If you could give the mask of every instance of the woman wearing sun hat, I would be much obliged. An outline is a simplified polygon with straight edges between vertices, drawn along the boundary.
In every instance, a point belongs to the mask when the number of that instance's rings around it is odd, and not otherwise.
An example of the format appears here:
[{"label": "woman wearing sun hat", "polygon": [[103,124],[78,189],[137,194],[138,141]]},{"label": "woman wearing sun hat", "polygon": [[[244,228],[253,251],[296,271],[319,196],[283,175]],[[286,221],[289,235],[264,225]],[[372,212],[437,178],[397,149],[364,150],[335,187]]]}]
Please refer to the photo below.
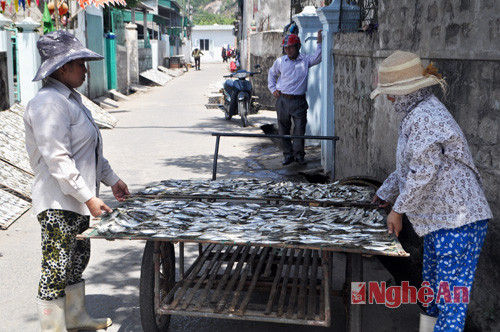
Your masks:
[{"label": "woman wearing sun hat", "polygon": [[116,199],[121,202],[129,194],[127,186],[113,171],[102,153],[102,138],[89,110],[83,104],[81,98],[75,89],[84,83],[86,71],[85,61],[102,60],[102,56],[86,48],[70,33],[60,30],[42,36],[37,43],[42,62],[33,81],[45,79],[45,85],[28,104],[24,117],[26,133],[26,146],[35,176],[32,188],[33,209],[41,226],[42,264],[37,300],[38,314],[42,331],[59,332],[102,329],[112,325],[109,318],[93,319],[87,313],[85,305],[85,285],[82,274],[88,263],[90,255],[90,240],[76,240],[76,235],[89,227],[90,215],[99,216],[103,211],[112,211],[98,196],[100,182],[110,186]]},{"label": "woman wearing sun hat", "polygon": [[[384,93],[393,103],[395,110],[403,115],[399,128],[396,156],[396,169],[385,181],[375,195],[374,202],[379,202],[384,206],[392,202],[392,209],[387,219],[388,231],[398,236],[402,228],[402,215],[406,214],[417,234],[424,237],[424,252],[423,281],[429,283],[434,292],[434,299],[420,319],[420,331],[463,331],[468,303],[445,303],[451,300],[444,295],[439,302],[435,301],[439,290],[446,293],[447,285],[453,297],[453,287],[467,287],[471,289],[478,258],[486,235],[487,221],[493,216],[484,194],[480,175],[476,168],[463,132],[446,108],[431,91],[429,87],[439,84],[445,93],[447,84],[431,63],[425,70],[419,57],[413,53],[397,51],[380,63],[378,74],[378,86],[371,94],[372,99]],[[452,300],[466,302],[458,298]]]}]

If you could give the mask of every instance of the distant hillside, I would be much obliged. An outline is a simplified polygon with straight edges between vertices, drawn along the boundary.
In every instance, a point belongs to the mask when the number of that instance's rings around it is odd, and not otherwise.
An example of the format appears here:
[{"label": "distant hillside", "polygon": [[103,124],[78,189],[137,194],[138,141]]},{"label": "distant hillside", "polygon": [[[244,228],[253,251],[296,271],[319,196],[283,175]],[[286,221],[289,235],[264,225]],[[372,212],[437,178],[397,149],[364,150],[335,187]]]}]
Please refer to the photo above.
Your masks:
[{"label": "distant hillside", "polygon": [[238,0],[218,0],[214,1],[206,0],[190,0],[190,5],[193,6],[193,23],[196,25],[227,24],[233,24],[235,18],[234,18],[237,8]]}]

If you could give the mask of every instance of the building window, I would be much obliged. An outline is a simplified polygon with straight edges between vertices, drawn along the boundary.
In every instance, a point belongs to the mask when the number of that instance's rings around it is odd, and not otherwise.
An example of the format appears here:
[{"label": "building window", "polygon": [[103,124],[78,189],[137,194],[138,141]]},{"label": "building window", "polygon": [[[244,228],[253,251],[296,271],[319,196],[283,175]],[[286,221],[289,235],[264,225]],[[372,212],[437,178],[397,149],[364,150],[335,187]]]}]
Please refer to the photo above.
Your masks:
[{"label": "building window", "polygon": [[370,32],[374,30],[377,30],[378,26],[378,0],[344,0],[349,4],[358,6],[360,9],[360,20],[359,25],[360,31],[366,31]]},{"label": "building window", "polygon": [[207,50],[208,52],[209,48],[209,39],[200,39],[200,50]]}]

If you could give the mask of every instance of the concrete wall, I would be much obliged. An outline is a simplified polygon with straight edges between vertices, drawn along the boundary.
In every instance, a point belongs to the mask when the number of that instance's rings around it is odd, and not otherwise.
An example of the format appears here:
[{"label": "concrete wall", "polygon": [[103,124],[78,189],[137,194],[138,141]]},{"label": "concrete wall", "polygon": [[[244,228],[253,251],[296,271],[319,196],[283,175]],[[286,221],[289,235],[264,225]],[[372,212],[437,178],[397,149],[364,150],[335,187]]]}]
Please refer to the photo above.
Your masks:
[{"label": "concrete wall", "polygon": [[192,49],[192,40],[190,39],[186,39],[186,37],[183,41],[182,48],[182,55],[184,55],[184,60],[185,58],[186,62],[190,62]]},{"label": "concrete wall", "polygon": [[[322,117],[321,113],[322,111],[322,77],[321,64],[309,68],[309,71],[307,81],[307,92],[306,97],[309,107],[307,114],[307,120],[306,135],[322,135],[321,127]],[[307,6],[304,11],[292,17],[299,27],[299,35],[301,42],[301,46],[300,53],[312,55],[317,51],[317,31],[322,29],[322,25],[316,13],[316,8],[312,6]],[[322,141],[318,141],[315,143],[319,143]]]},{"label": "concrete wall", "polygon": [[10,106],[9,95],[9,91],[7,63],[7,53],[5,52],[0,52],[0,97],[1,95],[0,102],[0,111],[8,109]]},{"label": "concrete wall", "polygon": [[[251,60],[250,51],[255,49],[254,45],[251,44],[252,34],[257,32],[272,31],[278,31],[282,32],[284,27],[291,21],[291,0],[262,1],[244,1],[244,9],[243,18],[241,24],[241,38],[239,48],[242,50],[241,55],[241,64],[242,68],[247,69]],[[256,8],[253,7],[255,3]],[[257,11],[253,12],[255,8]]]},{"label": "concrete wall", "polygon": [[284,26],[290,23],[291,5],[291,0],[279,0],[277,1],[257,1],[257,11],[254,13],[251,25],[255,26],[257,32],[268,31],[277,29],[283,31]]},{"label": "concrete wall", "polygon": [[[97,8],[88,6],[90,7],[85,12],[86,28],[85,32],[86,38],[83,40],[87,43],[83,43],[86,47],[99,54],[105,55],[105,45],[103,25],[103,12],[102,8]],[[88,72],[87,76],[88,86],[87,97],[91,99],[106,95],[107,91],[107,70],[105,61],[91,61],[87,63]]]},{"label": "concrete wall", "polygon": [[169,56],[170,52],[169,45],[169,39],[168,35],[163,34],[165,35],[161,35],[161,39],[157,41],[158,43],[158,65],[159,65],[163,66],[165,62],[164,59]]},{"label": "concrete wall", "polygon": [[125,46],[121,45],[116,45],[116,55],[117,77],[117,91],[124,94],[128,94],[129,90],[128,81],[128,71],[127,50]]},{"label": "concrete wall", "polygon": [[229,45],[235,48],[235,38],[233,34],[233,25],[217,25],[211,29],[211,26],[196,26],[192,28],[192,33],[191,37],[192,45],[192,49],[196,48],[200,48],[200,39],[209,39],[210,50],[201,50],[204,54],[201,58],[201,62],[212,63],[222,62],[222,55],[221,57],[222,47]]},{"label": "concrete wall", "polygon": [[20,22],[16,24],[19,28],[24,25],[24,31],[17,34],[17,58],[20,63],[18,65],[18,77],[20,96],[20,102],[25,106],[34,97],[42,86],[41,80],[36,82],[32,81],[36,74],[41,63],[41,59],[37,50],[36,44],[39,38],[39,34],[32,30],[34,25],[31,22],[26,25],[22,24],[25,22]]},{"label": "concrete wall", "polygon": [[141,73],[150,69],[152,69],[152,49],[150,48],[139,47],[138,51],[139,65],[139,73]]},{"label": "concrete wall", "polygon": [[127,52],[127,65],[128,69],[127,78],[127,85],[135,84],[139,83],[139,53],[138,40],[137,25],[135,24],[129,23],[125,25],[125,45]]},{"label": "concrete wall", "polygon": [[[78,40],[83,44],[81,45],[86,45],[86,21],[85,17],[86,13],[85,11],[79,11],[75,19],[76,22],[73,33]],[[88,88],[89,82],[87,78],[84,83],[77,90],[86,96],[88,96],[89,86]]]},{"label": "concrete wall", "polygon": [[[11,37],[11,32],[4,29],[4,27],[0,26],[0,52],[6,52],[6,64],[5,68],[6,72],[2,72],[2,75],[6,75],[7,84],[10,88],[5,96],[4,103],[6,99],[10,107],[16,101],[14,90],[14,79],[13,57]],[[4,19],[0,16],[0,24],[7,24]],[[2,21],[5,23],[1,23]]]},{"label": "concrete wall", "polygon": [[262,74],[258,75],[254,75],[251,79],[254,90],[254,94],[259,97],[259,103],[262,104],[264,109],[275,109],[276,99],[268,89],[267,77],[270,68],[278,57],[282,56],[281,39],[281,31],[267,31],[267,32],[251,34],[250,38],[252,47],[250,56],[251,54],[250,71],[257,64],[261,64]]},{"label": "concrete wall", "polygon": [[500,240],[500,227],[498,217],[500,213],[500,139],[498,132],[500,125],[500,21],[500,2],[491,0],[478,2],[467,0],[457,2],[426,0],[417,2],[406,0],[379,1],[379,30],[370,35],[362,33],[336,34],[334,48],[335,80],[335,120],[336,134],[340,136],[336,156],[336,172],[338,178],[359,175],[373,176],[382,181],[395,167],[395,153],[397,133],[400,117],[383,97],[371,102],[369,95],[376,81],[376,70],[380,62],[395,50],[400,49],[418,53],[426,65],[431,59],[449,83],[448,93],[445,99],[436,91],[464,131],[477,166],[483,178],[486,193],[495,217],[489,224],[488,234],[480,259],[468,312],[467,331],[500,331],[500,293],[497,282],[500,278],[500,256],[495,246]]}]

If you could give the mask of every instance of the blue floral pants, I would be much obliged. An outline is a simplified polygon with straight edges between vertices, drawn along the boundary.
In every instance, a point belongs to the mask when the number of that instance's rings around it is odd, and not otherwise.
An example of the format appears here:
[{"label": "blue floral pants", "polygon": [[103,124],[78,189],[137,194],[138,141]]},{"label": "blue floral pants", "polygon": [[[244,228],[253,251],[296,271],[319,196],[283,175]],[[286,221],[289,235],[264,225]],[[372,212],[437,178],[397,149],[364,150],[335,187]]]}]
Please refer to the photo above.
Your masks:
[{"label": "blue floral pants", "polygon": [[478,259],[483,244],[487,229],[487,219],[453,229],[443,229],[424,235],[423,282],[429,282],[435,296],[427,309],[427,314],[438,318],[434,331],[463,331],[465,322],[470,290],[472,286]]},{"label": "blue floral pants", "polygon": [[76,235],[88,229],[89,225],[90,217],[81,215],[74,212],[62,210],[49,209],[44,211],[36,216],[41,226],[41,236],[42,256],[41,273],[38,292],[38,298],[42,300],[51,300],[65,296],[65,287],[82,281],[82,274],[88,264],[90,256],[90,239],[77,240]]}]

